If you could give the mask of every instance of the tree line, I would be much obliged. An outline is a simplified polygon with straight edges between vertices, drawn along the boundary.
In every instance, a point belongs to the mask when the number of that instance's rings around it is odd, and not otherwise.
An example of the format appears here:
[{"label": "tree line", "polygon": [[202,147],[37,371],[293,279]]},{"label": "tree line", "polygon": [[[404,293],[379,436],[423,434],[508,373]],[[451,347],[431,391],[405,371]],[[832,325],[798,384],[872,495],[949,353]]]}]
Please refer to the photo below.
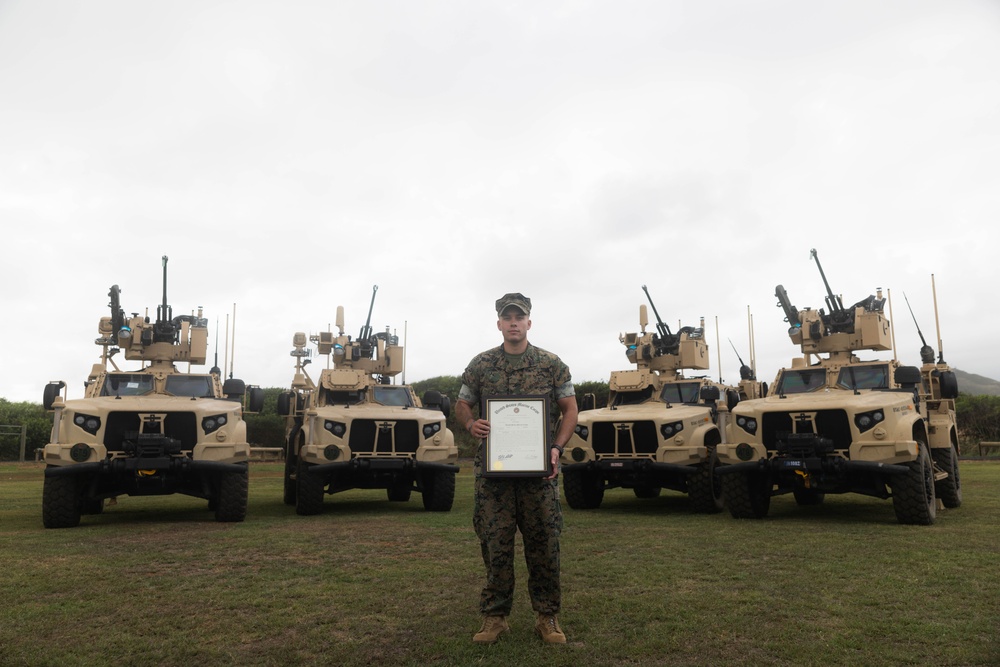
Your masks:
[{"label": "tree line", "polygon": [[[960,394],[955,403],[962,451],[971,452],[978,441],[1000,441],[1000,396]],[[48,442],[53,418],[37,402],[11,402],[0,397],[0,425],[27,426],[26,439],[26,458],[33,459],[35,449],[43,447]],[[285,419],[276,413],[277,396],[287,388],[273,387],[264,389],[265,397],[264,410],[259,414],[245,415],[250,443],[255,446],[270,447],[283,447],[285,435]],[[419,397],[429,390],[435,390],[449,397],[453,407],[461,386],[461,378],[457,376],[441,376],[413,383],[414,390]],[[462,424],[458,424],[453,409],[447,420],[447,425],[454,433],[461,457],[472,457],[478,445]],[[601,380],[576,383],[578,403],[584,394],[595,394],[595,405],[600,408],[607,404],[609,391],[607,383]],[[16,460],[19,455],[19,434],[0,437],[0,460]]]}]

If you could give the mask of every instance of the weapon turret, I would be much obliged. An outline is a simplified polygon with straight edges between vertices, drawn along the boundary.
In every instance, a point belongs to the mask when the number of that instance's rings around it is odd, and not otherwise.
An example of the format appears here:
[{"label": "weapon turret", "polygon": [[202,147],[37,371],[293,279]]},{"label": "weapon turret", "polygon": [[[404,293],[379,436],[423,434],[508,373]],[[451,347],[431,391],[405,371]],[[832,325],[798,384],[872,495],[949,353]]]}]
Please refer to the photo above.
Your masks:
[{"label": "weapon turret", "polygon": [[338,305],[336,317],[337,332],[327,331],[308,336],[300,331],[294,335],[292,356],[296,357],[296,376],[302,375],[302,387],[313,384],[303,369],[309,363],[307,341],[316,344],[318,353],[324,355],[332,355],[333,368],[323,369],[319,385],[334,391],[356,391],[373,384],[389,384],[392,378],[403,371],[403,346],[399,345],[399,338],[388,330],[372,334],[370,325],[374,301],[378,286],[373,287],[372,299],[366,323],[362,328],[358,339],[354,340],[344,333],[344,309]]},{"label": "weapon turret", "polygon": [[166,371],[172,369],[173,362],[180,361],[196,364],[204,364],[207,356],[207,321],[200,306],[196,315],[184,315],[173,317],[172,308],[167,301],[167,256],[162,256],[163,282],[162,302],[157,308],[157,320],[151,324],[148,318],[134,313],[127,319],[120,303],[120,288],[113,284],[109,291],[111,316],[101,318],[98,329],[101,336],[94,342],[104,347],[103,360],[105,364],[119,350],[123,351],[127,360],[140,360],[161,367]]},{"label": "weapon turret", "polygon": [[817,311],[810,308],[799,310],[791,303],[784,288],[778,284],[775,293],[790,325],[788,333],[793,343],[800,346],[804,354],[828,353],[837,356],[861,349],[878,350],[892,350],[890,324],[883,312],[885,302],[880,288],[873,294],[845,309],[842,298],[832,291],[821,266],[816,250],[812,249],[809,256],[815,260],[827,292],[825,299],[829,314],[822,308]]},{"label": "weapon turret", "polygon": [[645,331],[648,320],[645,304],[640,306],[640,333],[627,333],[620,336],[620,340],[626,347],[626,357],[641,370],[677,372],[682,369],[704,370],[709,368],[708,346],[704,339],[704,328],[686,326],[681,328],[674,335],[660,317],[645,285],[641,286],[652,307],[657,321],[655,333]]}]

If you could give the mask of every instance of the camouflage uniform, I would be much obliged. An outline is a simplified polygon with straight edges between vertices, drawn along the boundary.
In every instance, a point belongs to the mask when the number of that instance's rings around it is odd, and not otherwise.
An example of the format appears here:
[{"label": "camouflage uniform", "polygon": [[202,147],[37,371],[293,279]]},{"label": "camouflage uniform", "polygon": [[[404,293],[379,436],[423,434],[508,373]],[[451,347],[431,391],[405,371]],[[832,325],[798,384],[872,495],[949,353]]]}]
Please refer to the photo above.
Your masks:
[{"label": "camouflage uniform", "polygon": [[[559,576],[559,536],[563,525],[557,479],[528,478],[487,478],[483,476],[482,447],[475,458],[475,506],[473,524],[481,543],[482,556],[487,573],[487,582],[481,594],[481,611],[484,616],[505,616],[510,614],[514,589],[515,532],[521,531],[529,577],[528,586],[534,612],[542,614],[557,614],[561,600]],[[521,358],[512,364],[501,346],[476,355],[465,370],[459,399],[477,406],[483,396],[526,394],[549,396],[554,415],[559,415],[557,400],[575,395],[568,368],[556,355],[529,344]]]}]

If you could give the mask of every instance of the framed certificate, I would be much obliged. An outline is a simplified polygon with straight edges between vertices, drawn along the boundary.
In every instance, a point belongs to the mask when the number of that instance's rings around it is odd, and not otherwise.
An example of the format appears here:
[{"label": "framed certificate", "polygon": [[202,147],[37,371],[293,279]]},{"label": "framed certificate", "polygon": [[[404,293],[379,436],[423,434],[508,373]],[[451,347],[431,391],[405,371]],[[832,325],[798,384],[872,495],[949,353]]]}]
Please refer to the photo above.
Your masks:
[{"label": "framed certificate", "polygon": [[481,416],[490,422],[490,431],[484,442],[484,477],[548,477],[551,473],[551,461],[549,451],[549,398],[544,395],[521,395],[517,396],[487,396],[482,399]]}]

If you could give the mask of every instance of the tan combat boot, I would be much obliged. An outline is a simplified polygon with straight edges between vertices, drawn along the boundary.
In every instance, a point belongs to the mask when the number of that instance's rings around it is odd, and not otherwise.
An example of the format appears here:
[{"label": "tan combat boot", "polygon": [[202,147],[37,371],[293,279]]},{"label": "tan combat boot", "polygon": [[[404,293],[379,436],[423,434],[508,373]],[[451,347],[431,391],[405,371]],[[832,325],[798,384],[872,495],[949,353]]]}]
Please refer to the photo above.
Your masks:
[{"label": "tan combat boot", "polygon": [[502,634],[509,631],[510,629],[505,616],[486,616],[479,632],[474,635],[473,640],[475,643],[490,644],[497,642]]},{"label": "tan combat boot", "polygon": [[540,636],[545,643],[564,644],[567,640],[559,625],[557,618],[554,614],[539,614],[535,626],[536,633]]}]

